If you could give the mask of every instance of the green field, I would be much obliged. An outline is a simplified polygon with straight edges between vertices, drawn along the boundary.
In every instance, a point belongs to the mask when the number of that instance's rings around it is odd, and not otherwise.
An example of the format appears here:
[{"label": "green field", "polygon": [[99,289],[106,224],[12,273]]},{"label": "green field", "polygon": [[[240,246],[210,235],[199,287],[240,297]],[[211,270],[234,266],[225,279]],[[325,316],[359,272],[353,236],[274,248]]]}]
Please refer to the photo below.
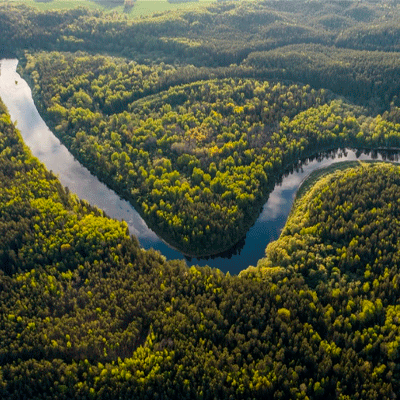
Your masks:
[{"label": "green field", "polygon": [[172,11],[180,9],[197,9],[214,2],[214,0],[201,0],[196,2],[170,3],[165,0],[154,1],[148,0],[138,0],[132,8],[124,8],[124,1],[106,1],[96,0],[92,1],[88,0],[52,0],[48,1],[26,0],[18,0],[14,1],[10,1],[15,4],[24,4],[35,7],[41,10],[53,10],[70,9],[78,7],[86,7],[90,9],[97,9],[105,11],[122,13],[131,18],[142,17],[149,16],[156,13],[161,13],[167,11]]}]

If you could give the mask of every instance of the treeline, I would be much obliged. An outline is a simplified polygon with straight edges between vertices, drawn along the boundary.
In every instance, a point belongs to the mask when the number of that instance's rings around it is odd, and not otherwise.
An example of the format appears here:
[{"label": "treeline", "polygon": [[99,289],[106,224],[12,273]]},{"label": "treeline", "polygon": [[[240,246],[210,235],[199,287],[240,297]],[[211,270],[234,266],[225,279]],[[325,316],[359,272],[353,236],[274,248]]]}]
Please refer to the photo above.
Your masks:
[{"label": "treeline", "polygon": [[260,75],[274,79],[285,79],[295,81],[305,82],[316,88],[325,88],[352,99],[356,102],[369,105],[372,109],[381,111],[389,108],[391,103],[400,105],[398,95],[400,91],[399,82],[400,71],[399,58],[396,52],[375,52],[354,50],[316,45],[294,45],[266,52],[254,52],[242,63],[243,67],[252,67]]},{"label": "treeline", "polygon": [[399,168],[391,166],[365,166],[347,171],[323,182],[298,206],[277,245],[268,249],[270,259],[256,270],[232,277],[210,268],[187,267],[180,261],[167,261],[157,252],[140,250],[136,240],[128,237],[125,224],[107,219],[96,209],[70,195],[42,165],[31,156],[1,105],[0,134],[0,224],[3,236],[0,276],[0,397],[10,399],[107,399],[112,397],[146,399],[249,399],[364,398],[391,399],[399,391],[398,351],[397,258]]},{"label": "treeline", "polygon": [[[315,88],[324,88],[348,98],[357,103],[368,107],[370,113],[374,114],[390,109],[391,105],[400,105],[398,95],[400,88],[398,83],[400,74],[397,53],[361,51],[316,45],[294,45],[264,52],[253,52],[241,64],[228,67],[196,67],[192,65],[175,65],[162,62],[149,65],[139,63],[128,59],[103,56],[90,56],[86,53],[65,53],[53,52],[46,56],[45,53],[25,53],[20,61],[30,71],[35,69],[35,58],[39,58],[42,65],[41,70],[51,67],[51,71],[67,86],[60,96],[60,101],[69,101],[75,86],[79,85],[84,86],[85,92],[94,102],[85,96],[84,106],[94,105],[105,114],[119,113],[126,109],[129,103],[149,95],[156,94],[173,86],[207,79],[238,78],[250,78],[299,82],[310,85]],[[41,85],[57,85],[49,80]],[[42,93],[48,97],[46,87]],[[78,92],[74,97],[78,97],[83,94]],[[85,82],[76,82],[82,78]],[[51,99],[45,98],[46,103]],[[90,83],[93,78],[95,84]]]},{"label": "treeline", "polygon": [[64,11],[41,12],[31,8],[6,3],[0,6],[0,28],[3,34],[0,40],[0,50],[2,54],[12,54],[19,50],[45,50],[106,52],[140,60],[163,59],[170,62],[178,60],[204,66],[228,66],[233,63],[240,64],[251,52],[270,50],[293,44],[317,44],[355,49],[391,52],[398,51],[399,10],[395,3],[380,4],[373,2],[356,3],[351,1],[335,2],[315,2],[291,1],[289,7],[286,0],[278,1],[225,3],[221,2],[196,10],[168,13],[137,21],[131,21],[117,14],[105,14],[80,8]]},{"label": "treeline", "polygon": [[28,54],[24,72],[31,81],[35,98],[57,134],[73,153],[93,172],[124,197],[132,202],[150,225],[170,243],[190,255],[207,255],[226,250],[241,239],[256,218],[266,198],[283,172],[303,158],[323,151],[346,146],[362,148],[399,147],[399,124],[381,116],[374,118],[364,116],[361,110],[347,103],[336,100],[325,89],[315,90],[309,86],[293,85],[249,79],[230,79],[210,80],[172,87],[149,97],[145,95],[177,77],[181,69],[163,64],[151,67],[120,59],[80,54],[38,53],[33,56]]},{"label": "treeline", "polygon": [[[0,54],[8,56],[28,50],[82,51],[122,56],[148,66],[158,64],[164,69],[163,63],[179,66],[175,74],[170,71],[161,79],[158,89],[164,90],[173,85],[192,82],[201,79],[227,77],[270,79],[288,79],[318,88],[328,88],[339,94],[356,98],[358,102],[368,103],[377,113],[387,109],[398,93],[397,46],[400,15],[396,4],[387,4],[344,2],[313,2],[291,1],[290,6],[283,1],[218,3],[190,11],[182,11],[172,14],[167,13],[138,21],[131,21],[118,14],[105,14],[80,8],[62,11],[41,12],[31,8],[6,4],[0,5],[0,29],[4,33],[0,39]],[[155,87],[150,87],[145,93],[154,93]],[[117,99],[124,104],[131,98]]]}]

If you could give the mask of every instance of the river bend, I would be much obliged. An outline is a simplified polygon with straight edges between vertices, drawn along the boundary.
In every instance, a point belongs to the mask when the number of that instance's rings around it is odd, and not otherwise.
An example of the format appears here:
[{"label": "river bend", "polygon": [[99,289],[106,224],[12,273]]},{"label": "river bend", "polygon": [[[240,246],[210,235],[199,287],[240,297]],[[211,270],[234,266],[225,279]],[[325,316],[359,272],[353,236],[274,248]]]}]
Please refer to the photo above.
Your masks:
[{"label": "river bend", "polygon": [[[130,233],[137,236],[142,247],[158,249],[167,259],[181,259],[185,257],[181,253],[171,248],[152,231],[133,207],[101,182],[76,160],[47,127],[35,106],[29,86],[16,71],[18,60],[2,59],[0,63],[0,96],[7,107],[12,119],[17,125],[26,144],[31,150],[33,154],[45,164],[47,168],[57,175],[62,184],[83,199],[105,211],[108,216],[120,220],[125,220],[128,224]],[[207,265],[218,268],[225,272],[236,274],[250,265],[256,265],[258,260],[264,256],[264,252],[268,243],[277,239],[290,211],[297,190],[302,181],[313,171],[319,168],[325,167],[339,161],[350,160],[368,160],[373,157],[364,154],[359,157],[352,151],[346,150],[344,154],[340,152],[325,158],[304,163],[300,169],[287,175],[271,194],[255,224],[247,233],[246,238],[232,251],[221,257],[217,257],[206,260],[191,259],[186,261],[190,265]]]}]

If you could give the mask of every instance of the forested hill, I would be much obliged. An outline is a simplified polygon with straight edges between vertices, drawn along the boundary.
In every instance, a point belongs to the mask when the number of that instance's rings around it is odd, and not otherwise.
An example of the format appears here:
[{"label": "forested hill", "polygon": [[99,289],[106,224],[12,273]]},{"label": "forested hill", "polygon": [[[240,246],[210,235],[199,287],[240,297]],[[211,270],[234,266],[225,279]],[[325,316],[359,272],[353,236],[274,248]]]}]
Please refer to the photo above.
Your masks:
[{"label": "forested hill", "polygon": [[[131,20],[120,14],[108,14],[82,8],[60,11],[41,11],[24,6],[15,6],[8,2],[0,3],[0,52],[3,56],[20,55],[22,50],[39,51],[82,51],[120,56],[146,64],[163,62],[173,64],[223,68],[225,76],[233,76],[288,79],[319,87],[329,88],[338,93],[365,101],[372,101],[375,107],[388,107],[391,101],[396,100],[399,89],[398,54],[400,47],[400,9],[397,2],[386,3],[345,1],[281,1],[249,1],[221,2],[191,10],[159,14],[152,17]],[[187,71],[182,71],[183,81],[187,82]]]},{"label": "forested hill", "polygon": [[1,104],[0,123],[0,227],[2,236],[0,258],[0,397],[6,399],[108,399],[113,397],[143,399],[265,399],[350,398],[391,399],[399,392],[398,259],[400,168],[387,164],[363,165],[327,176],[299,201],[279,241],[268,248],[268,257],[259,266],[234,277],[209,268],[187,268],[183,262],[168,262],[156,252],[139,249],[137,241],[127,236],[125,224],[107,219],[101,212],[67,193],[52,174],[31,156]]},{"label": "forested hill", "polygon": [[2,32],[1,44],[3,52],[14,52],[19,49],[108,51],[132,58],[154,54],[172,59],[191,59],[195,64],[228,66],[232,63],[239,63],[253,51],[269,50],[290,44],[311,43],[361,50],[399,51],[399,41],[400,13],[397,2],[387,3],[343,1],[283,1],[221,2],[191,11],[160,14],[151,18],[131,20],[117,14],[106,14],[81,8],[65,11],[41,12],[31,8],[4,3],[0,6],[0,28]]}]

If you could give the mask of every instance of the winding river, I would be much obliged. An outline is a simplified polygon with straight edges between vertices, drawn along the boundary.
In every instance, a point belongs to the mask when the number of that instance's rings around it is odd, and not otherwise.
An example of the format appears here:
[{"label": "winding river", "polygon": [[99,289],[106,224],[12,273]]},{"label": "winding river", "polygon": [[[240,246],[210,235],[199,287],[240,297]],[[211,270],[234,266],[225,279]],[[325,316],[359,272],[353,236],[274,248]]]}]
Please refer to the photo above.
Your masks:
[{"label": "winding river", "polygon": [[[0,97],[8,108],[12,121],[16,122],[18,127],[25,142],[35,156],[41,160],[46,166],[50,170],[58,176],[62,184],[67,187],[81,198],[104,210],[107,215],[118,220],[125,220],[128,224],[130,233],[137,236],[142,247],[158,249],[167,259],[181,259],[185,257],[179,252],[173,249],[160,239],[147,225],[138,213],[132,206],[103,184],[76,160],[47,127],[36,108],[28,85],[16,71],[18,60],[2,59],[0,63]],[[327,157],[303,163],[300,169],[287,175],[270,195],[257,221],[247,233],[246,238],[231,251],[221,256],[208,259],[186,259],[189,265],[198,265],[216,267],[225,272],[236,274],[250,265],[256,265],[258,260],[264,256],[264,251],[268,243],[277,239],[289,213],[297,190],[302,181],[313,171],[339,161],[360,159],[369,160],[371,156],[362,154],[358,157],[353,151],[347,150]]]}]

